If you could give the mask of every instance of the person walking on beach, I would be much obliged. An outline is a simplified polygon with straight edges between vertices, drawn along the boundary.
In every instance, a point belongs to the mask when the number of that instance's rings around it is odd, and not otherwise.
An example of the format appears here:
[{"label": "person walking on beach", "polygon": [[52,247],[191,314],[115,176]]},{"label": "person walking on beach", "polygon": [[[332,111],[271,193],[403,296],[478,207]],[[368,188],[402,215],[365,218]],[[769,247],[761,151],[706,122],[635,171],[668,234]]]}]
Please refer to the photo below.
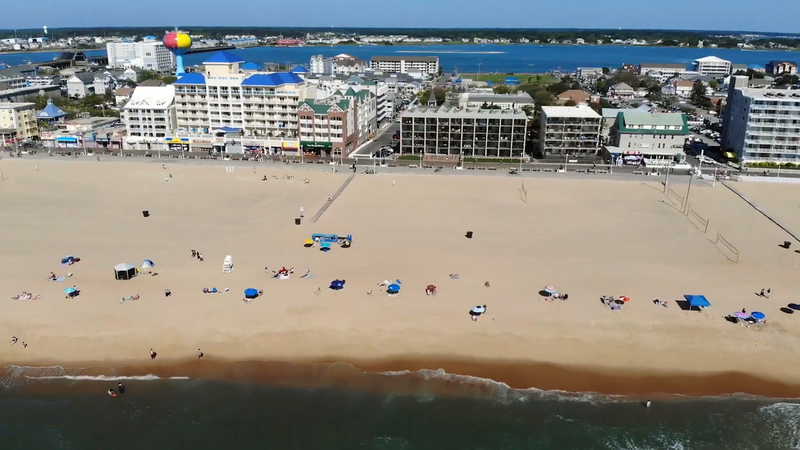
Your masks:
[{"label": "person walking on beach", "polygon": [[765,289],[761,289],[760,294],[758,294],[762,297],[765,297]]},{"label": "person walking on beach", "polygon": [[18,342],[18,338],[16,336],[12,336],[11,341],[12,343],[11,344],[12,346],[16,344]]},{"label": "person walking on beach", "polygon": [[765,295],[766,298],[769,298],[770,297],[771,289],[772,288],[767,288]]},{"label": "person walking on beach", "polygon": [[155,360],[157,356],[157,353],[151,347],[150,352],[150,354],[151,360]]},{"label": "person walking on beach", "polygon": [[124,394],[125,390],[125,386],[120,382],[118,384],[118,390],[120,394]]},{"label": "person walking on beach", "polygon": [[200,350],[202,349],[198,348],[198,359],[202,359],[204,355],[204,353]]}]

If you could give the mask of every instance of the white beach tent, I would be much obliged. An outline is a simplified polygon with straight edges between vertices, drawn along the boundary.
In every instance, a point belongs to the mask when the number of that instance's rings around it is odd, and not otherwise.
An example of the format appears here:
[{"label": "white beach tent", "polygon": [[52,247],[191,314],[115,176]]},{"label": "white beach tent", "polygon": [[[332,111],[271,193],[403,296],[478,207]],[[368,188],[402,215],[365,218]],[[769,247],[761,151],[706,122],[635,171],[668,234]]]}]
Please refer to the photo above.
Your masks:
[{"label": "white beach tent", "polygon": [[140,267],[142,269],[149,269],[154,267],[155,265],[153,261],[148,259],[145,259],[142,263]]},{"label": "white beach tent", "polygon": [[134,265],[127,263],[121,263],[115,266],[114,265],[115,275],[115,279],[120,280],[128,280],[136,276],[136,268]]}]

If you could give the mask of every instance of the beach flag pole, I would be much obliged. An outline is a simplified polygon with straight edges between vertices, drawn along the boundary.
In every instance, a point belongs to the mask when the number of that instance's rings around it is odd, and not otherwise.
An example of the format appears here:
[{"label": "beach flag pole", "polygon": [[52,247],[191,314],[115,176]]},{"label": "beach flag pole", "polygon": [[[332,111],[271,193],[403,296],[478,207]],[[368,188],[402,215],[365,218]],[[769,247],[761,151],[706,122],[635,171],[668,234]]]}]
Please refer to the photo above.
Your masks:
[{"label": "beach flag pole", "polygon": [[3,172],[4,171],[0,170],[0,181],[5,181]]}]

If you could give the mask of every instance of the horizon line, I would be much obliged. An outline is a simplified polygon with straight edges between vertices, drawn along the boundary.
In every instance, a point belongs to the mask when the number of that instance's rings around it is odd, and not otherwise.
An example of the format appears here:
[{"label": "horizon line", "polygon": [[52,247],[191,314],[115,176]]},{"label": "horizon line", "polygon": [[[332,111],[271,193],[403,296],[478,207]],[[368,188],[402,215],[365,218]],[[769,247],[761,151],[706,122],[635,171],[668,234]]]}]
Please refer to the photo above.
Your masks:
[{"label": "horizon line", "polygon": [[[799,32],[768,31],[696,29],[662,28],[591,28],[537,27],[526,28],[516,27],[436,27],[402,26],[393,27],[377,26],[259,26],[237,25],[185,25],[181,28],[191,28],[248,29],[293,29],[316,30],[334,30],[338,29],[349,30],[450,30],[469,31],[474,30],[529,31],[632,31],[657,32],[661,31],[672,32],[687,32],[701,34],[713,34],[725,33],[748,34],[777,35],[788,35],[800,37]],[[131,26],[80,26],[48,27],[49,30],[67,30],[120,29],[118,30],[145,28],[157,28],[174,29],[176,25],[133,25]],[[0,29],[0,31],[17,31],[40,30],[40,26],[30,28],[16,28]]]}]

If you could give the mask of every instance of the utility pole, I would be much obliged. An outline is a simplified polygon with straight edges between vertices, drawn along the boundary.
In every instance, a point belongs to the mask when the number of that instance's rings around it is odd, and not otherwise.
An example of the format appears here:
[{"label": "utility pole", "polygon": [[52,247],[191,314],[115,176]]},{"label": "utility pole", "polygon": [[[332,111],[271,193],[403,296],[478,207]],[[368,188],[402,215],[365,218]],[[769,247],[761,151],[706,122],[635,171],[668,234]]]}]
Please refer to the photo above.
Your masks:
[{"label": "utility pole", "polygon": [[664,186],[664,194],[667,194],[668,192],[669,180],[669,174],[671,166],[669,164],[666,169],[666,172]]}]

